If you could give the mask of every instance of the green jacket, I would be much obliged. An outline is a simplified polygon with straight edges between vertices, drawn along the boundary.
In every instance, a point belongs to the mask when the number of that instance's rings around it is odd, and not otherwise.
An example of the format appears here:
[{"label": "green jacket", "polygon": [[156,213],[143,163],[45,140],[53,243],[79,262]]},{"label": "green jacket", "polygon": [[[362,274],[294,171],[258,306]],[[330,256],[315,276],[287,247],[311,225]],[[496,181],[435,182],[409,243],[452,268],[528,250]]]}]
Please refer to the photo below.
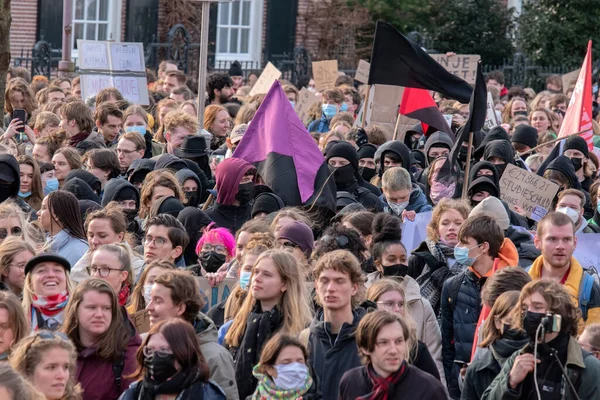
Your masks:
[{"label": "green jacket", "polygon": [[[580,399],[600,399],[600,361],[589,353],[585,352],[585,358],[581,348],[574,337],[570,337],[567,352],[567,361],[565,367],[572,383],[577,387],[577,381],[579,381],[578,390],[578,395]],[[532,399],[537,398],[534,391],[530,397],[523,396],[521,392],[523,385],[519,385],[514,391],[509,386],[509,374],[517,356],[525,353],[524,349],[513,354],[506,362],[498,375],[482,395],[482,400],[503,400]],[[565,400],[575,400],[569,388],[567,383],[565,383]]]}]

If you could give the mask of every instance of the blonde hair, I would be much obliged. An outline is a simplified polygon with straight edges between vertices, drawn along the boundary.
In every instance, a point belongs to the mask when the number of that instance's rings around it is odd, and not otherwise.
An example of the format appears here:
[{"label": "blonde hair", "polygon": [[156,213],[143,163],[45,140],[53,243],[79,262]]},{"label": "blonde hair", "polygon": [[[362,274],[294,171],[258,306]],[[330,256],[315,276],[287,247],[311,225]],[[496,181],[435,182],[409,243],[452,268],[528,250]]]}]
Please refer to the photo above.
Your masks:
[{"label": "blonde hair", "polygon": [[133,257],[133,253],[131,249],[127,244],[123,243],[117,243],[113,244],[106,244],[102,245],[91,254],[93,258],[93,254],[99,251],[106,251],[114,254],[122,265],[121,271],[124,271],[128,273],[127,279],[125,280],[124,284],[131,288],[134,283],[134,275],[131,261]]},{"label": "blonde hair", "polygon": [[26,318],[21,306],[19,299],[13,293],[2,291],[0,291],[0,309],[5,309],[8,314],[8,323],[9,327],[12,331],[13,337],[13,346],[30,333],[30,325]]},{"label": "blonde hair", "polygon": [[60,123],[60,118],[55,114],[49,111],[41,111],[36,115],[34,127],[36,130],[41,131],[48,126],[58,127]]},{"label": "blonde hair", "polygon": [[[33,303],[33,296],[35,293],[33,290],[32,276],[33,270],[30,273],[26,274],[25,279],[23,291],[22,301],[22,305],[26,316],[29,321],[31,320],[32,312],[31,314]],[[65,276],[66,289],[68,297],[70,298],[74,290],[74,286],[67,271],[63,269]]]},{"label": "blonde hair", "polygon": [[0,281],[4,282],[4,272],[10,268],[9,266],[15,256],[24,251],[28,251],[35,256],[36,252],[31,242],[15,237],[7,237],[0,245]]},{"label": "blonde hair", "polygon": [[312,223],[310,219],[304,212],[299,209],[291,207],[287,207],[280,210],[276,215],[270,225],[270,230],[275,233],[275,229],[279,220],[284,217],[288,217],[296,221],[301,221],[305,223],[310,227],[312,227]]},{"label": "blonde hair", "polygon": [[[168,98],[164,98],[157,103],[155,114],[156,112],[156,117],[157,121],[160,121],[160,112],[162,108],[171,108],[174,110],[179,107],[179,103],[172,99]],[[154,136],[154,140],[160,143],[166,143],[166,140],[164,136],[165,131],[164,124],[164,119],[163,123],[159,125],[159,127]],[[125,117],[124,120],[125,122]]]},{"label": "blonde hair", "polygon": [[198,129],[198,124],[197,120],[185,112],[180,109],[176,109],[168,113],[164,118],[163,125],[164,129],[164,133],[170,132],[178,127],[182,127],[187,130],[194,134],[195,134]]},{"label": "blonde hair", "polygon": [[511,312],[516,306],[519,300],[520,291],[512,290],[503,293],[497,298],[492,307],[489,315],[485,320],[482,331],[482,339],[478,347],[484,348],[490,346],[495,341],[502,337],[502,333],[496,328],[495,319],[496,317],[500,319],[511,316]]},{"label": "blonde hair", "polygon": [[[252,282],[256,266],[264,259],[270,259],[276,267],[279,274],[287,287],[286,291],[283,293],[279,304],[280,312],[283,317],[283,323],[280,331],[293,335],[299,334],[310,322],[312,318],[311,308],[308,301],[308,294],[301,271],[296,260],[289,252],[281,250],[268,250],[259,256],[255,264],[249,281]],[[235,317],[231,326],[225,337],[225,341],[229,346],[236,347],[240,345],[246,330],[248,317],[256,304],[256,300],[251,291],[249,291],[239,311]]]},{"label": "blonde hair", "polygon": [[[65,388],[65,393],[61,400],[82,400],[82,391],[81,386],[77,383],[75,378],[77,354],[73,344],[68,340],[62,338],[62,334],[46,331],[39,331],[23,339],[18,343],[11,356],[9,362],[12,367],[30,382],[35,372],[35,368],[39,365],[45,353],[52,349],[57,348],[65,350],[69,353],[69,378]],[[40,336],[42,335],[51,337],[47,339]]]},{"label": "blonde hair", "polygon": [[428,238],[436,242],[440,240],[438,230],[441,217],[446,211],[453,210],[457,211],[466,221],[472,208],[463,200],[459,200],[444,198],[434,207],[431,219],[426,229]]},{"label": "blonde hair", "polygon": [[14,200],[8,200],[0,203],[0,220],[15,217],[19,222],[19,224],[22,231],[22,238],[25,241],[30,241],[28,226],[28,218],[22,210],[16,203]]}]

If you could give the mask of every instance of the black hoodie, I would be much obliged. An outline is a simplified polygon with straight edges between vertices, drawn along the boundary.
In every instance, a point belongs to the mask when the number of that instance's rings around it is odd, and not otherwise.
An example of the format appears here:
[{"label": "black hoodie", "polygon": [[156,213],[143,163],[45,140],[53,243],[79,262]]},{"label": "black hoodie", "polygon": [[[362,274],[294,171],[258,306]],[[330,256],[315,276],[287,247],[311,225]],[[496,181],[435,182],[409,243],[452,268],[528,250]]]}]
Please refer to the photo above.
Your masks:
[{"label": "black hoodie", "polygon": [[384,170],[384,158],[386,153],[393,153],[402,160],[402,167],[408,171],[410,171],[410,151],[405,144],[398,140],[391,140],[393,141],[388,141],[379,147],[375,154],[375,158],[379,163],[379,176],[382,177]]},{"label": "black hoodie", "polygon": [[507,164],[515,164],[514,153],[514,149],[510,143],[511,142],[502,139],[498,140],[494,140],[487,143],[485,147],[483,157],[487,162],[489,158],[494,157],[499,157],[506,161]]},{"label": "black hoodie", "polygon": [[102,200],[102,206],[105,207],[112,201],[116,198],[121,191],[126,188],[131,188],[137,196],[135,200],[136,200],[136,209],[139,209],[140,199],[138,189],[126,180],[122,178],[113,178],[107,182]]},{"label": "black hoodie", "polygon": [[179,214],[177,218],[184,226],[189,236],[190,240],[188,245],[184,251],[184,257],[186,266],[190,266],[198,264],[198,256],[195,251],[196,245],[203,233],[203,228],[213,222],[204,212],[194,207],[185,207]]},{"label": "black hoodie", "polygon": [[182,159],[187,164],[187,168],[194,172],[198,177],[202,187],[202,191],[199,202],[201,205],[205,202],[209,195],[208,190],[214,188],[215,182],[214,180],[209,180],[210,174],[207,176],[205,173],[195,161],[190,159]]},{"label": "black hoodie", "polygon": [[62,190],[68,191],[74,195],[79,200],[90,200],[98,204],[101,202],[99,197],[89,185],[84,180],[77,177],[71,177],[63,186]]},{"label": "black hoodie", "polygon": [[156,162],[150,159],[138,159],[134,160],[128,169],[127,173],[128,181],[131,183],[135,182],[136,176],[141,174],[146,175],[154,170]]},{"label": "black hoodie", "polygon": [[483,155],[486,145],[490,142],[496,140],[506,140],[510,145],[510,137],[504,128],[497,126],[490,129],[490,130],[483,138],[480,145],[476,149],[474,153],[474,159],[481,159]]},{"label": "black hoodie", "polygon": [[0,154],[0,170],[4,174],[9,174],[13,177],[13,181],[8,191],[0,190],[0,203],[8,199],[12,199],[23,211],[25,213],[31,217],[31,220],[36,220],[37,216],[36,211],[17,195],[20,189],[20,169],[16,158],[9,154]]},{"label": "black hoodie", "polygon": [[190,179],[192,179],[196,182],[198,186],[197,193],[196,204],[188,204],[193,207],[198,207],[202,194],[205,190],[203,187],[201,182],[197,174],[191,170],[186,168],[178,171],[175,176],[181,186],[183,187],[184,182]]},{"label": "black hoodie", "polygon": [[154,167],[155,170],[162,169],[170,169],[176,171],[187,168],[187,164],[180,158],[168,153],[164,153],[156,159],[156,163]]},{"label": "black hoodie", "polygon": [[576,173],[571,159],[563,155],[560,155],[550,162],[546,168],[546,170],[556,170],[566,175],[569,181],[569,188],[580,190],[585,195],[584,216],[585,219],[590,219],[594,214],[591,204],[591,197],[589,193],[583,189],[581,183],[576,175]]},{"label": "black hoodie", "polygon": [[499,178],[495,165],[487,161],[480,161],[473,165],[470,170],[469,177],[469,183],[473,182],[478,176],[477,175],[480,170],[485,169],[492,171],[492,176],[488,176],[488,178],[491,178],[499,188]]},{"label": "black hoodie", "polygon": [[[78,169],[74,170],[71,170],[67,175],[65,179],[65,184],[70,180],[74,178],[78,178],[82,180],[99,196],[101,192],[101,183],[99,179],[95,176],[89,172],[83,170]],[[100,200],[95,202],[100,203]]]}]

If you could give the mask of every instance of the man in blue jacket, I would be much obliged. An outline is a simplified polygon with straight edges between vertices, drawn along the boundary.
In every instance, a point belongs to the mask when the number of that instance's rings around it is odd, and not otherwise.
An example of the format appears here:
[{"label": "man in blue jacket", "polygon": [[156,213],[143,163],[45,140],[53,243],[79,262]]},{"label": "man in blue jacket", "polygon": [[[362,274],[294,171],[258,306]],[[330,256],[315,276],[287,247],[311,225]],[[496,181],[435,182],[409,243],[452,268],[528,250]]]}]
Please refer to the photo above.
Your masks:
[{"label": "man in blue jacket", "polygon": [[384,206],[384,211],[402,218],[406,218],[413,221],[417,213],[432,211],[432,205],[428,203],[427,198],[419,186],[411,182],[411,178],[409,172],[405,169],[401,167],[393,167],[386,170],[382,177],[382,190],[383,194],[380,198]]}]

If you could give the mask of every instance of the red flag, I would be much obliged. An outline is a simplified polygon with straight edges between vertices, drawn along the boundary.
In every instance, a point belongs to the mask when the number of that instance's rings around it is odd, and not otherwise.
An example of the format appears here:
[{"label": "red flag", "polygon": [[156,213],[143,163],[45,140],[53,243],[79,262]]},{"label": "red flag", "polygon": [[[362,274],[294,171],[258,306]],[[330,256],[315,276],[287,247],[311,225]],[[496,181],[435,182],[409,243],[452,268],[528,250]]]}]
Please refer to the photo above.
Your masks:
[{"label": "red flag", "polygon": [[592,79],[591,77],[592,69],[591,65],[592,59],[591,51],[592,47],[591,39],[588,43],[588,49],[573,93],[570,100],[569,105],[560,130],[559,137],[564,137],[580,131],[586,131],[579,136],[584,138],[588,144],[589,150],[593,149],[592,111]]},{"label": "red flag", "polygon": [[422,124],[423,130],[426,136],[436,131],[441,131],[449,134],[452,139],[455,137],[428,90],[405,87],[400,107],[400,114],[419,120]]}]

